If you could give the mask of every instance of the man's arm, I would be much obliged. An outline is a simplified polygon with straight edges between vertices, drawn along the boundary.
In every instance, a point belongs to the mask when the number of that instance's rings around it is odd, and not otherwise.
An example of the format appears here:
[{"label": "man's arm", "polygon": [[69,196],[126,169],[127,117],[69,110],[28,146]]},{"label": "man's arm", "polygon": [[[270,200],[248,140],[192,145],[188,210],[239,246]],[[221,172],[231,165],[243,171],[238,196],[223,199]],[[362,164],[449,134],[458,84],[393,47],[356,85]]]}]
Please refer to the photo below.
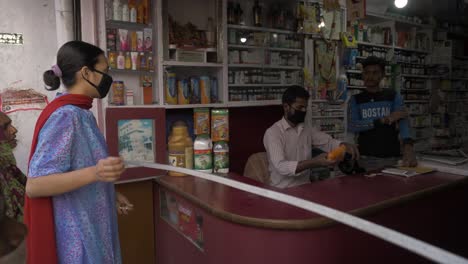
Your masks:
[{"label": "man's arm", "polygon": [[342,142],[338,140],[335,139],[329,135],[319,130],[315,127],[313,127],[307,132],[311,134],[312,140],[312,146],[316,148],[318,148],[324,151],[325,152],[329,152],[336,148],[338,148]]},{"label": "man's arm", "polygon": [[310,160],[296,161],[287,160],[285,156],[284,149],[284,142],[282,142],[281,136],[277,134],[272,130],[267,130],[264,137],[264,145],[267,152],[268,161],[281,175],[286,176],[295,176],[299,173],[306,170],[314,167],[327,166],[333,165],[336,162],[332,161],[328,161],[326,158],[326,155],[320,155]]},{"label": "man's arm", "polygon": [[404,102],[400,94],[397,93],[394,100],[394,107],[393,105],[394,111],[390,116],[391,122],[398,122],[399,126],[399,130],[400,138],[403,143],[403,165],[411,167],[417,166],[417,161],[413,146],[413,140],[410,134],[410,127],[409,123],[408,114],[405,108]]},{"label": "man's arm", "polygon": [[399,126],[400,133],[400,137],[402,140],[411,139],[409,125],[408,114],[405,107],[404,102],[400,94],[396,93],[393,104],[393,111],[390,115],[389,118],[391,123],[398,122]]},{"label": "man's arm", "polygon": [[311,131],[313,147],[319,148],[320,149],[326,152],[329,152],[337,148],[341,145],[344,145],[346,148],[346,153],[347,151],[351,155],[353,159],[359,159],[360,157],[359,151],[356,145],[350,143],[342,142],[338,140],[333,138],[329,135],[316,129],[317,128],[312,128]]}]

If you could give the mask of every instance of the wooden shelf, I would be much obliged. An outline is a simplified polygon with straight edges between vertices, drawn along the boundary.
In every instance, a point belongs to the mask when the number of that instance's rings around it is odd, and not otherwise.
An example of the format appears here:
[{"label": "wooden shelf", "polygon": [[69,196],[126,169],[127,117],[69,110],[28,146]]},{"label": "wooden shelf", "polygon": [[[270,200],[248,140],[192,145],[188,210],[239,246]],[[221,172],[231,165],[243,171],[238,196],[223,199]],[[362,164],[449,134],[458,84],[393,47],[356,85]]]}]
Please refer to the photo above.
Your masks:
[{"label": "wooden shelf", "polygon": [[211,108],[226,107],[226,104],[220,103],[216,103],[212,104],[196,104],[178,105],[164,105],[161,107],[168,109],[179,109],[198,108]]},{"label": "wooden shelf", "polygon": [[229,87],[287,87],[295,85],[300,85],[298,84],[228,84]]},{"label": "wooden shelf", "polygon": [[119,73],[136,74],[154,74],[154,71],[142,70],[135,70],[119,69],[111,68],[108,70],[112,73]]},{"label": "wooden shelf", "polygon": [[240,107],[259,106],[278,105],[279,105],[283,104],[281,100],[265,100],[263,101],[231,101],[227,103],[227,106],[230,107]]},{"label": "wooden shelf", "polygon": [[468,90],[440,90],[441,92],[450,93],[464,93],[468,92]]},{"label": "wooden shelf", "polygon": [[259,64],[228,64],[228,67],[237,68],[263,68],[263,65]]},{"label": "wooden shelf", "polygon": [[343,133],[346,131],[342,130],[332,130],[328,131],[324,130],[326,131],[322,131],[320,132],[331,134],[336,134]]},{"label": "wooden shelf", "polygon": [[403,89],[405,88],[401,89],[401,91],[408,92],[429,92],[432,90],[428,89]]},{"label": "wooden shelf", "polygon": [[244,45],[237,45],[239,44],[234,45],[230,44],[229,46],[228,44],[228,48],[239,49],[262,49],[274,51],[293,52],[297,52],[299,53],[303,51],[302,49],[285,48],[275,47],[264,47],[260,46]]},{"label": "wooden shelf", "polygon": [[353,73],[360,74],[363,72],[360,70],[355,70],[349,69],[351,70],[346,70],[347,73]]},{"label": "wooden shelf", "polygon": [[401,74],[402,77],[411,78],[424,78],[428,79],[435,78],[435,76],[429,75],[421,75],[405,74]]},{"label": "wooden shelf", "polygon": [[399,50],[412,52],[419,53],[428,54],[431,52],[422,50],[407,48],[399,47],[395,47],[396,50]]},{"label": "wooden shelf", "polygon": [[366,42],[359,41],[358,44],[359,45],[376,47],[380,47],[390,49],[400,50],[412,52],[418,53],[429,54],[430,52],[422,50],[407,48],[400,47],[389,45],[377,44]]},{"label": "wooden shelf", "polygon": [[408,64],[420,66],[428,66],[425,64],[417,63],[402,61],[396,61],[397,64]]},{"label": "wooden shelf", "polygon": [[123,106],[111,105],[107,106],[107,108],[155,108],[176,109],[180,109],[201,108],[212,108],[227,107],[227,105],[223,103],[216,103],[214,104],[197,104],[177,105],[162,105],[158,104],[142,105],[121,105]]},{"label": "wooden shelf", "polygon": [[404,103],[427,103],[428,105],[429,101],[430,100],[404,100]]},{"label": "wooden shelf", "polygon": [[156,103],[155,104],[137,105],[123,105],[119,106],[115,105],[108,105],[107,108],[163,108],[165,107]]},{"label": "wooden shelf", "polygon": [[[346,73],[351,73],[362,74],[362,70],[357,70],[349,69],[351,70],[346,70]],[[385,76],[392,76],[392,74],[385,74]]]},{"label": "wooden shelf", "polygon": [[229,64],[228,67],[237,68],[260,68],[275,69],[294,70],[301,70],[302,68],[303,67],[295,66],[276,66],[272,65],[256,64]]},{"label": "wooden shelf", "polygon": [[365,59],[368,57],[364,56],[356,56],[356,59]]},{"label": "wooden shelf", "polygon": [[267,50],[276,51],[293,52],[297,52],[299,53],[304,51],[301,49],[285,48],[269,47],[268,46]]},{"label": "wooden shelf", "polygon": [[[298,33],[305,36],[309,38],[310,39],[315,39],[322,40],[323,38],[321,34],[319,33],[307,33],[301,32],[303,33]],[[333,40],[336,41],[338,40]]]},{"label": "wooden shelf", "polygon": [[339,118],[343,118],[346,116],[342,115],[337,115],[333,116],[312,116],[311,119],[328,119]]},{"label": "wooden shelf", "polygon": [[350,85],[346,87],[349,89],[362,90],[364,90],[367,88],[364,86],[354,86]]},{"label": "wooden shelf", "polygon": [[468,98],[464,99],[457,99],[447,100],[443,99],[440,101],[451,103],[464,102],[468,102]]},{"label": "wooden shelf", "polygon": [[245,30],[256,31],[267,32],[285,34],[298,34],[297,32],[288,30],[279,29],[262,27],[250,26],[236,25],[232,24],[228,24],[228,28],[234,29]]},{"label": "wooden shelf", "polygon": [[189,62],[171,61],[164,61],[163,64],[163,66],[168,66],[187,67],[223,67],[223,64],[219,63],[213,63],[195,62]]},{"label": "wooden shelf", "polygon": [[368,42],[358,41],[358,45],[368,46],[379,47],[390,49],[393,49],[393,46],[389,45],[379,44],[370,43]]},{"label": "wooden shelf", "polygon": [[392,16],[380,14],[371,11],[367,11],[366,14],[368,16],[375,17],[383,20],[394,21],[397,23],[410,26],[414,26],[422,28],[430,29],[434,27],[430,26],[432,25],[419,23],[412,21],[406,20]]},{"label": "wooden shelf", "polygon": [[135,23],[131,22],[121,21],[113,20],[110,20],[106,21],[106,27],[109,28],[113,28],[132,29],[138,29],[142,30],[145,28],[152,28],[152,25],[150,24]]}]

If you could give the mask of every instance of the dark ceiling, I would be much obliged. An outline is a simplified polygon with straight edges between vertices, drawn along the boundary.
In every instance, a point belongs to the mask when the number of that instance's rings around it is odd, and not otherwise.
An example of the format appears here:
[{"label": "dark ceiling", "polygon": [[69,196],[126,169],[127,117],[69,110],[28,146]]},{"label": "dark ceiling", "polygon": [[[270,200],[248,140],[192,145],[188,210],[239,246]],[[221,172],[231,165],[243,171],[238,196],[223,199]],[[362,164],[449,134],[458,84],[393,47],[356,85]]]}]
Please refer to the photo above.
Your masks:
[{"label": "dark ceiling", "polygon": [[463,24],[468,25],[467,21],[468,15],[465,0],[408,0],[408,4],[404,9],[399,9],[394,6],[394,0],[366,0],[367,4],[368,10],[374,11],[375,9],[379,13],[386,9],[386,12],[391,13],[396,13],[405,15],[425,17],[434,16],[439,21],[444,21],[457,24]]}]

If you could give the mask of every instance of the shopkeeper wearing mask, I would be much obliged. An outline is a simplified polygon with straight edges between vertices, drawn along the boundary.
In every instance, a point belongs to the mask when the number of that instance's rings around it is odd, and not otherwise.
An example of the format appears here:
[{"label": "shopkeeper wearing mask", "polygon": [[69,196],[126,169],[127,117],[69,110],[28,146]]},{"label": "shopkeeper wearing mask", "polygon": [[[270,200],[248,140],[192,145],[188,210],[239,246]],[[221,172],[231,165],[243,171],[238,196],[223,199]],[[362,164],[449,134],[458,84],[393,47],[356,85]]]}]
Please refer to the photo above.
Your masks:
[{"label": "shopkeeper wearing mask", "polygon": [[310,168],[334,166],[337,161],[331,161],[327,159],[326,153],[324,153],[312,158],[312,148],[318,148],[326,152],[328,152],[342,145],[346,146],[346,151],[351,154],[353,159],[359,158],[359,153],[356,146],[351,144],[341,142],[333,138],[329,135],[314,128],[305,127],[304,122],[308,105],[309,93],[303,88],[299,86],[290,86],[284,93],[282,97],[283,110],[284,110],[283,118],[277,122],[265,132],[264,139],[264,145],[267,153],[270,177],[269,184],[275,187],[282,188],[292,187],[311,182],[310,172]]}]

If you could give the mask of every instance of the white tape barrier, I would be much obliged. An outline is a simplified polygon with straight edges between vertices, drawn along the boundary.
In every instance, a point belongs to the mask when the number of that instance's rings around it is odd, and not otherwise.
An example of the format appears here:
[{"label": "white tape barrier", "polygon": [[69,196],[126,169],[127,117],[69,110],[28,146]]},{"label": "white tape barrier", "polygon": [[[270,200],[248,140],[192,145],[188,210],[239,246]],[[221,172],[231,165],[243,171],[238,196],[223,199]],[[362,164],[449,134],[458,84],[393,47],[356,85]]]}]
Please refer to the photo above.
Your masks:
[{"label": "white tape barrier", "polygon": [[234,188],[285,203],[323,216],[357,229],[408,250],[428,259],[440,263],[468,263],[467,259],[435,246],[393,230],[343,212],[312,202],[292,196],[250,185],[218,176],[191,170],[162,164],[145,162],[138,162],[130,161],[126,163],[131,166],[145,167],[168,171],[173,171],[191,175],[196,177],[215,182]]}]

